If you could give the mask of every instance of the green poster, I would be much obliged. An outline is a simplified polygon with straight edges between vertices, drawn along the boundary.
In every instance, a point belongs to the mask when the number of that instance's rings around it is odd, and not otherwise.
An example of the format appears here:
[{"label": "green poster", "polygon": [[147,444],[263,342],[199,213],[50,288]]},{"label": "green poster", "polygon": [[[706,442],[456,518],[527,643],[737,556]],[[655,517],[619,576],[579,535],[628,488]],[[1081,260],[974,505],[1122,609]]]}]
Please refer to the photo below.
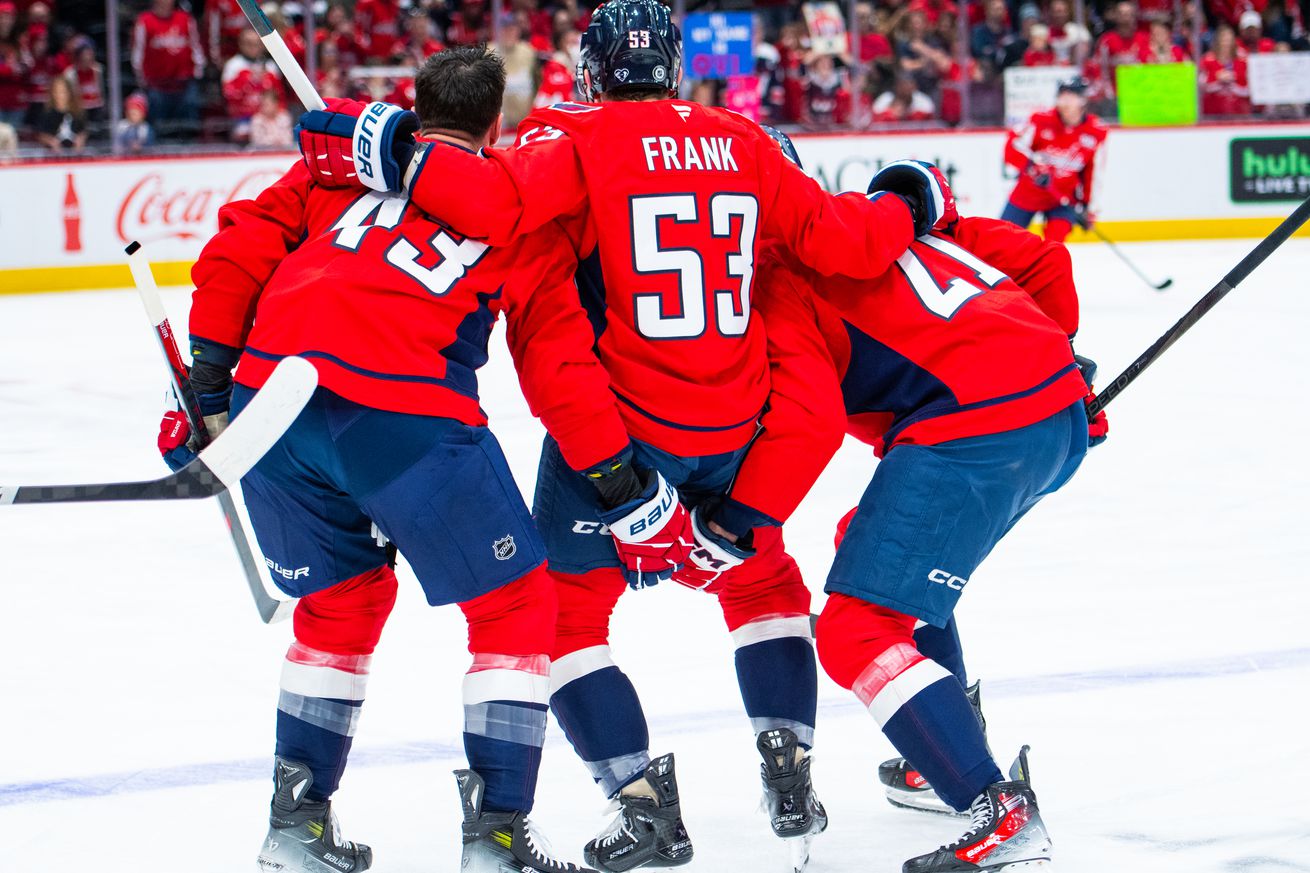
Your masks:
[{"label": "green poster", "polygon": [[1198,116],[1198,79],[1195,65],[1189,63],[1121,65],[1115,71],[1118,100],[1119,120],[1125,126],[1167,126],[1196,124]]}]

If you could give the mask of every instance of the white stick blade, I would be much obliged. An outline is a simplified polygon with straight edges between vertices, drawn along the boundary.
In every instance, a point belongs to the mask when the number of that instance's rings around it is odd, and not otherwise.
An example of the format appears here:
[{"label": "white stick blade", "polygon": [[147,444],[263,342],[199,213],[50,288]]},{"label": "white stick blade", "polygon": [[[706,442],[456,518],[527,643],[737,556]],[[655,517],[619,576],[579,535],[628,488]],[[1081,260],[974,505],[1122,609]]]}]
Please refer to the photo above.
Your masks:
[{"label": "white stick blade", "polygon": [[306,405],[317,386],[318,378],[316,368],[302,357],[288,357],[281,361],[262,387],[223,433],[201,452],[199,457],[214,474],[229,487],[235,485],[285,433]]}]

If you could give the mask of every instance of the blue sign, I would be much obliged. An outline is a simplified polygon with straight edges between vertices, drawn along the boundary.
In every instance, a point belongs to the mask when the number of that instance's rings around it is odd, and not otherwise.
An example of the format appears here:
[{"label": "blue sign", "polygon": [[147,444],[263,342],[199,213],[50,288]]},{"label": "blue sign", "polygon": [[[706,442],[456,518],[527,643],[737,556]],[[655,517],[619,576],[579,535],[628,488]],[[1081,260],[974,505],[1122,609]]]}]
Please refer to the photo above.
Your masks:
[{"label": "blue sign", "polygon": [[699,79],[725,79],[729,76],[752,73],[754,69],[753,48],[753,15],[748,12],[725,12],[721,13],[700,13],[687,15],[683,24],[684,46],[684,69],[691,77]]}]

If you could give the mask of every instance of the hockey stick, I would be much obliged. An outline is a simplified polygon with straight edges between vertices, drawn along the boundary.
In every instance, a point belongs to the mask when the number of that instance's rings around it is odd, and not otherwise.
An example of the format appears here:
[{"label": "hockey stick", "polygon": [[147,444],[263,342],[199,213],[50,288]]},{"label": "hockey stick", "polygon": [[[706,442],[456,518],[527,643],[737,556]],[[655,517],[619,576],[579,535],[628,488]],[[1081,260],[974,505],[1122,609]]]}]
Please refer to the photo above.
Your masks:
[{"label": "hockey stick", "polygon": [[1088,224],[1079,222],[1084,231],[1089,231],[1098,237],[1144,282],[1157,291],[1162,291],[1170,287],[1173,283],[1173,279],[1168,277],[1158,283],[1154,282],[1109,238],[1103,232],[1096,224]]},{"label": "hockey stick", "polygon": [[1270,234],[1255,247],[1172,327],[1135,360],[1132,364],[1111,383],[1105,386],[1087,408],[1089,419],[1103,409],[1184,334],[1310,219],[1310,197],[1304,201]]},{"label": "hockey stick", "polygon": [[[173,392],[184,413],[198,444],[202,449],[211,442],[199,405],[189,381],[189,377],[149,264],[138,242],[133,241],[126,249],[130,268],[148,319],[154,331],[159,348],[169,368]],[[294,608],[294,601],[280,600],[269,595],[264,585],[262,568],[254,555],[232,494],[226,490],[216,496],[249,589],[263,623],[273,623],[286,619]]]},{"label": "hockey stick", "polygon": [[297,98],[306,110],[322,110],[327,108],[325,103],[291,53],[284,40],[274,28],[256,0],[238,0],[238,4],[268,51],[271,57],[291,87]]},{"label": "hockey stick", "polygon": [[176,473],[156,480],[76,485],[35,486],[0,486],[0,505],[18,504],[145,500],[199,499],[218,495],[239,481],[283,435],[307,403],[317,386],[317,371],[303,358],[290,357],[283,360],[239,417],[192,461]]}]

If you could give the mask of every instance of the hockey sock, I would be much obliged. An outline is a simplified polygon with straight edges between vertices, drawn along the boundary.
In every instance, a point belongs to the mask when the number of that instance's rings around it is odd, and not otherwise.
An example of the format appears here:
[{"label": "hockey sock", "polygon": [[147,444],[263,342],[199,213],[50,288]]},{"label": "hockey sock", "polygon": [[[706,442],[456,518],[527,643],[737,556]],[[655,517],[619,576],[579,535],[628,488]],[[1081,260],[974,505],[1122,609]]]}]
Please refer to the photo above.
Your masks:
[{"label": "hockey sock", "polygon": [[613,797],[626,785],[641,777],[650,761],[648,728],[637,693],[631,682],[612,660],[609,645],[590,647],[564,655],[555,660],[551,669],[551,708],[573,747],[607,797]]},{"label": "hockey sock", "polygon": [[519,657],[510,655],[477,653],[463,683],[464,723],[464,745],[469,765],[485,782],[483,809],[499,811],[528,811],[532,809],[547,719],[550,662],[547,654]]},{"label": "hockey sock", "polygon": [[1064,218],[1048,217],[1045,227],[1044,234],[1045,240],[1052,242],[1064,242],[1072,230],[1073,226],[1069,220]]},{"label": "hockey sock", "polygon": [[544,567],[539,567],[509,584],[460,605],[469,624],[469,648],[474,660],[463,682],[464,742],[469,767],[484,780],[483,810],[529,812],[533,805],[547,718],[549,692],[550,650],[554,643],[556,604],[554,584]]},{"label": "hockey sock", "polygon": [[899,752],[926,778],[944,801],[959,811],[966,809],[987,786],[1004,778],[987,749],[984,735],[963,688],[955,676],[914,648],[912,617],[858,598],[833,592],[825,606],[817,630],[819,656],[828,674],[839,684],[852,690],[866,707]]},{"label": "hockey sock", "polygon": [[914,630],[913,638],[915,646],[921,654],[935,661],[955,676],[963,687],[968,687],[967,676],[955,618],[952,616],[944,628],[939,628],[923,623]]},{"label": "hockey sock", "polygon": [[803,748],[808,749],[813,746],[817,704],[817,671],[808,615],[763,616],[732,631],[735,650],[735,663],[743,701],[755,733],[780,728],[792,729]]},{"label": "hockey sock", "polygon": [[293,617],[295,640],[287,651],[281,676],[277,718],[277,756],[306,765],[313,775],[313,783],[305,795],[311,800],[324,801],[336,790],[346,763],[365,695],[372,655],[396,597],[396,579],[389,567],[380,567],[300,599]]}]

